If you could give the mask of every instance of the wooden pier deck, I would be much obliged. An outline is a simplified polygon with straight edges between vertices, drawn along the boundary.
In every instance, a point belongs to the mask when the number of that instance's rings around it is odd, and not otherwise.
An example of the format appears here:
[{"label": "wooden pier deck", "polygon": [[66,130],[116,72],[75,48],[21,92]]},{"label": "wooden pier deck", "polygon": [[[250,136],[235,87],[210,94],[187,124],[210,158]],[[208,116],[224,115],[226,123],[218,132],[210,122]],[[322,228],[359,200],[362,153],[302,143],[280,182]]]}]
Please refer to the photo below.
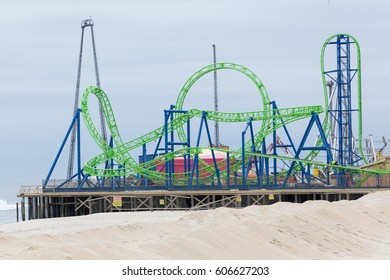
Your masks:
[{"label": "wooden pier deck", "polygon": [[121,191],[91,191],[43,192],[41,187],[37,186],[22,187],[18,195],[21,199],[22,220],[85,215],[96,213],[130,211],[165,211],[214,209],[218,207],[224,207],[241,208],[253,205],[269,205],[278,202],[287,202],[300,203],[310,200],[324,200],[328,201],[351,200],[357,199],[368,193],[389,190],[388,188],[327,188],[305,189],[292,188],[284,189],[266,189],[244,190],[235,189],[217,190],[190,190],[178,191],[156,190]]}]

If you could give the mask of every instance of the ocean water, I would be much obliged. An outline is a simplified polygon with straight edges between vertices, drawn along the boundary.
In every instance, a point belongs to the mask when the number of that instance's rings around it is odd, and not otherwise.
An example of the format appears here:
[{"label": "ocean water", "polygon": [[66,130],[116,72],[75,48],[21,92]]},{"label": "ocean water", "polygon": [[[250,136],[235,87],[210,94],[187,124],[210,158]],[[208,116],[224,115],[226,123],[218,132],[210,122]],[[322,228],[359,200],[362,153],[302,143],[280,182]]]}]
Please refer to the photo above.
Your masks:
[{"label": "ocean water", "polygon": [[16,206],[15,204],[11,204],[4,200],[0,199],[0,225],[3,224],[15,223],[16,221]]}]

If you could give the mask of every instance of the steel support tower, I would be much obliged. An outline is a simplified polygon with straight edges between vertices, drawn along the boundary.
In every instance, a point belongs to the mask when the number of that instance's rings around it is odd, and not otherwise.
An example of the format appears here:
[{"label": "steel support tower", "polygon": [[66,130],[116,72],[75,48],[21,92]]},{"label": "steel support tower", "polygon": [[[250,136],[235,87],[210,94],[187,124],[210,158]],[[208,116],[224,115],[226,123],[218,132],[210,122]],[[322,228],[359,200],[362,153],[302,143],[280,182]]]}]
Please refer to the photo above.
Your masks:
[{"label": "steel support tower", "polygon": [[[79,57],[77,75],[76,87],[75,96],[73,116],[77,114],[79,103],[79,94],[81,74],[82,58],[83,51],[84,31],[86,27],[91,27],[91,33],[93,52],[94,62],[96,81],[96,86],[100,89],[100,79],[99,75],[97,58],[95,42],[93,28],[94,24],[92,19],[88,19],[81,22],[81,30],[82,28],[81,36],[81,40]],[[77,123],[73,128],[71,136],[67,175],[67,179],[73,176],[74,159],[76,139]],[[106,126],[103,111],[101,106],[99,103],[99,110],[101,129],[102,136],[105,142],[107,142],[107,137]]]},{"label": "steel support tower", "polygon": [[[357,62],[351,60],[351,46],[355,44],[357,49],[359,48],[356,41],[353,37],[345,34],[339,34],[330,39],[324,44],[324,48],[331,45],[335,46],[336,60],[336,66],[323,72],[324,75],[331,79],[325,83],[328,90],[328,110],[329,142],[333,151],[333,158],[337,161],[338,165],[347,166],[353,166],[360,165],[363,157],[356,144],[361,141],[361,119],[360,86],[360,52],[358,49],[358,55]],[[352,101],[352,88],[353,80],[357,76],[359,104],[357,107],[353,106]],[[358,138],[354,137],[353,128],[354,113],[359,113],[359,134]],[[353,62],[357,66],[351,66]]]},{"label": "steel support tower", "polygon": [[[217,112],[218,112],[218,100],[217,81],[217,71],[215,68],[214,73],[214,111]],[[219,122],[217,121],[215,121],[215,136],[214,143],[215,147],[219,148],[220,147],[219,130]],[[216,69],[216,46],[217,45],[213,44],[213,58],[214,66]]]}]

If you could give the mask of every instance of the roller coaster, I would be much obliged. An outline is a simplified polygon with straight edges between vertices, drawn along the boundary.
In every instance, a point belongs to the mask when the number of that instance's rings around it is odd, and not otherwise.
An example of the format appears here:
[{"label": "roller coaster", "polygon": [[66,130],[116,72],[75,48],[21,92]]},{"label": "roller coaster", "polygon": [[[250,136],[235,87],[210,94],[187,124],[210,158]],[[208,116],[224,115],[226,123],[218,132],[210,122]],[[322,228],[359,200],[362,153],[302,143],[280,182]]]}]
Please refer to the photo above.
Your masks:
[{"label": "roller coaster", "polygon": [[[123,141],[116,123],[113,110],[106,93],[98,87],[92,86],[86,88],[81,97],[81,108],[76,110],[72,121],[43,185],[44,191],[91,190],[125,190],[154,189],[173,190],[226,189],[324,188],[363,187],[372,181],[377,187],[382,186],[379,180],[380,176],[389,176],[390,170],[368,168],[362,146],[362,111],[361,88],[360,49],[355,38],[347,34],[338,34],[327,38],[321,52],[321,69],[324,93],[324,107],[319,105],[289,108],[278,108],[275,101],[271,101],[264,85],[255,73],[245,67],[235,63],[225,62],[214,63],[199,70],[188,79],[181,89],[175,104],[165,111],[162,126],[128,142]],[[251,80],[259,92],[262,107],[260,111],[244,112],[219,112],[184,108],[185,99],[193,85],[206,74],[218,70],[231,70],[241,73]],[[210,134],[209,121],[232,123],[242,123],[241,138],[241,148],[234,150],[214,147]],[[67,179],[54,181],[51,175],[73,128],[77,127],[77,172]],[[80,122],[81,117],[90,134],[102,152],[81,165]],[[89,106],[90,96],[96,96],[110,134],[110,142],[106,141],[93,122]],[[299,121],[308,121],[301,140],[294,142],[289,131],[289,124]],[[327,69],[325,65],[326,49],[336,46],[336,67]],[[357,113],[358,127],[357,148],[353,135],[353,120]],[[357,107],[353,107],[353,81],[357,84]],[[357,55],[355,68],[350,53],[351,45],[355,46]],[[142,154],[139,161],[133,158],[131,153],[142,147]],[[317,136],[312,146],[307,143],[314,132]],[[198,132],[194,142],[191,132],[194,128]],[[285,134],[286,141],[280,142],[279,133]],[[282,156],[277,153],[287,149],[291,152]],[[208,145],[202,146],[200,141],[205,138]],[[205,160],[204,154],[211,155],[211,160]],[[146,152],[152,145],[153,153]],[[196,128],[193,119],[198,119]],[[178,168],[179,161],[183,168]]]}]

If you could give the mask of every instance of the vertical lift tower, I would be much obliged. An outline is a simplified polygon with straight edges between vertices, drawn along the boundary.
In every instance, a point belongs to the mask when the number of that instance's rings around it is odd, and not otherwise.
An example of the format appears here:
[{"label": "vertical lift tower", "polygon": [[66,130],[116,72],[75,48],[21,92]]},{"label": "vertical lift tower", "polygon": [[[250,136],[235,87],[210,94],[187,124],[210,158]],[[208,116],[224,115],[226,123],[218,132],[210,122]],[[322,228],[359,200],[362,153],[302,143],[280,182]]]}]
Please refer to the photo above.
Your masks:
[{"label": "vertical lift tower", "polygon": [[[360,62],[360,48],[358,43],[355,38],[347,34],[338,34],[330,37],[326,40],[323,46],[321,56],[321,66],[325,96],[327,110],[323,126],[328,133],[328,141],[331,147],[333,159],[336,160],[338,165],[345,166],[357,166],[361,165],[365,162],[365,158],[363,154],[362,143],[361,77]],[[332,54],[336,53],[336,64],[326,68],[324,60],[325,50],[330,47]],[[355,137],[353,133],[353,120],[356,120],[356,114],[358,122],[357,127],[359,136]],[[353,99],[352,92],[357,93],[357,104],[353,104]],[[351,58],[351,49],[356,52],[356,60]]]},{"label": "vertical lift tower", "polygon": [[[95,42],[93,28],[94,24],[92,19],[88,19],[81,22],[81,30],[82,28],[81,37],[80,52],[79,56],[76,86],[74,108],[73,115],[75,116],[77,113],[79,104],[79,95],[81,72],[82,58],[83,50],[84,32],[85,28],[90,27],[91,33],[93,52],[95,70],[96,82],[96,86],[100,89],[100,80],[99,76],[97,58]],[[72,177],[73,175],[74,160],[76,139],[77,123],[75,123],[72,130],[70,146],[67,176],[68,179]],[[107,142],[107,137],[106,126],[102,108],[99,102],[99,110],[101,129],[102,136],[105,142]]]}]

